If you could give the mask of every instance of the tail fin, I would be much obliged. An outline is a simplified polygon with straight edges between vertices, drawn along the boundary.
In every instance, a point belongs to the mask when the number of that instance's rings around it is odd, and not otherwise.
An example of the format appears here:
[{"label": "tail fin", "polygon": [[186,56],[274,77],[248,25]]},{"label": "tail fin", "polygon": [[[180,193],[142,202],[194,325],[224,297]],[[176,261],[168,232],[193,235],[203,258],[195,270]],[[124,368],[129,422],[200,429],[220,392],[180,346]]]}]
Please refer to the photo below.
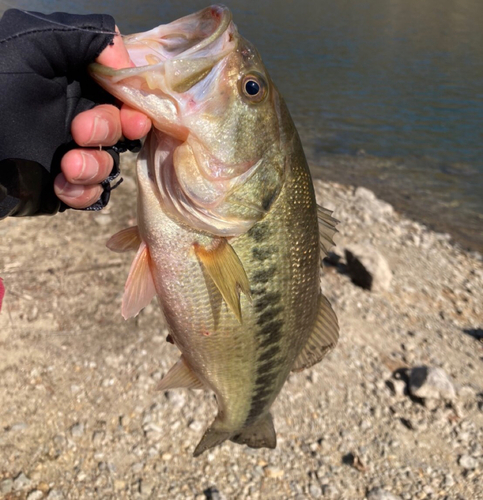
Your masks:
[{"label": "tail fin", "polygon": [[212,425],[208,428],[194,451],[193,456],[196,457],[202,454],[207,450],[212,448],[222,443],[229,438],[232,434],[232,432],[221,430],[219,430],[216,428],[218,421],[216,418]]},{"label": "tail fin", "polygon": [[252,425],[243,429],[241,433],[237,434],[230,439],[237,444],[245,444],[252,448],[260,448],[264,447],[272,449],[276,447],[276,433],[274,428],[272,416],[270,413],[266,413],[262,418],[258,420]]},{"label": "tail fin", "polygon": [[207,450],[212,448],[222,443],[228,439],[238,444],[245,444],[252,448],[260,448],[264,447],[272,449],[276,447],[276,434],[273,423],[272,417],[270,413],[266,413],[263,417],[250,426],[242,429],[240,433],[235,433],[216,428],[219,426],[218,417],[207,430],[194,451],[193,456],[197,457]]}]

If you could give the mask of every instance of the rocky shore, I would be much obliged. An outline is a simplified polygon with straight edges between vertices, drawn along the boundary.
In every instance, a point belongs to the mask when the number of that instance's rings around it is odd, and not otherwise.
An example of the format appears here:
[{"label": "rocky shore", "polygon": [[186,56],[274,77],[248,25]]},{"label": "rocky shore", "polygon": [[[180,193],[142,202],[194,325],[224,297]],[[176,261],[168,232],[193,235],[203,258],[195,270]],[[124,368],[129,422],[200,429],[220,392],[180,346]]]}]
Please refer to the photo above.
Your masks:
[{"label": "rocky shore", "polygon": [[480,254],[466,252],[449,241],[449,236],[432,232],[423,225],[403,217],[367,189],[315,181],[318,200],[341,221],[336,246],[324,263],[322,286],[339,317],[341,336],[339,345],[322,363],[304,372],[291,375],[272,410],[279,440],[276,450],[253,450],[228,442],[194,460],[191,454],[205,427],[210,423],[217,408],[211,394],[185,390],[157,393],[156,384],[177,358],[176,348],[165,342],[166,332],[158,306],[153,302],[135,319],[124,322],[119,311],[122,292],[132,256],[111,253],[103,246],[109,235],[134,223],[135,195],[132,168],[124,166],[124,183],[115,191],[109,208],[101,213],[70,212],[50,218],[5,220],[0,224],[0,274],[7,289],[0,320],[0,499],[81,499],[334,499],[403,500],[418,499],[483,499],[483,264]]}]

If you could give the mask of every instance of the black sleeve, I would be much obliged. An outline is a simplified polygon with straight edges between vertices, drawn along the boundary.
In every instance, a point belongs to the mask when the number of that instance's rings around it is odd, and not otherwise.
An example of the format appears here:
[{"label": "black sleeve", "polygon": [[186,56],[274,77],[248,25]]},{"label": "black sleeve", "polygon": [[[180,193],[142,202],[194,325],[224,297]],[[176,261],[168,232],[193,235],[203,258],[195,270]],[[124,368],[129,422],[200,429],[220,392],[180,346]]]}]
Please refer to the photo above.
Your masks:
[{"label": "black sleeve", "polygon": [[13,9],[6,11],[0,22],[0,110],[2,118],[0,122],[0,219],[8,215],[35,215],[45,213],[54,213],[63,207],[53,192],[53,181],[60,169],[60,160],[64,153],[74,147],[70,130],[72,120],[79,113],[91,108],[97,103],[114,103],[113,98],[92,81],[86,71],[86,66],[94,60],[113,39],[115,27],[114,19],[106,15],[72,15],[61,13],[46,15],[38,13],[29,13]]}]

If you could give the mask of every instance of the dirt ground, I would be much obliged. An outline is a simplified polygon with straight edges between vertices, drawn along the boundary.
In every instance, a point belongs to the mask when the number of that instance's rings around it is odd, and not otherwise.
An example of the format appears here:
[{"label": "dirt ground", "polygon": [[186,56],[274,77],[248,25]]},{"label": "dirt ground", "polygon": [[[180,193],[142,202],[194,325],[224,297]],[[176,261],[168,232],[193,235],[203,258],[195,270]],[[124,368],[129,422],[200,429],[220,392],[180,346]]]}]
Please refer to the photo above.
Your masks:
[{"label": "dirt ground", "polygon": [[[177,358],[176,348],[165,342],[166,332],[158,305],[154,301],[136,318],[125,322],[120,315],[121,296],[133,254],[113,254],[104,245],[110,235],[135,223],[135,173],[127,161],[123,169],[124,182],[114,193],[110,206],[100,214],[71,211],[53,217],[10,219],[0,222],[0,274],[7,290],[0,318],[0,498],[56,499],[65,498],[275,499],[288,498],[428,498],[483,499],[483,386],[482,301],[483,268],[480,257],[453,246],[448,239],[398,215],[386,204],[361,198],[350,188],[317,182],[317,191],[324,201],[336,208],[336,215],[342,222],[337,247],[364,241],[374,245],[386,258],[393,273],[391,289],[376,294],[355,286],[341,265],[327,267],[322,284],[340,319],[342,340],[337,348],[323,363],[303,373],[291,376],[273,409],[278,438],[277,450],[252,450],[229,442],[195,460],[190,454],[217,410],[212,395],[196,391],[156,392],[155,385]],[[392,384],[416,365],[440,366],[452,379],[457,396],[455,401],[419,402]]]}]

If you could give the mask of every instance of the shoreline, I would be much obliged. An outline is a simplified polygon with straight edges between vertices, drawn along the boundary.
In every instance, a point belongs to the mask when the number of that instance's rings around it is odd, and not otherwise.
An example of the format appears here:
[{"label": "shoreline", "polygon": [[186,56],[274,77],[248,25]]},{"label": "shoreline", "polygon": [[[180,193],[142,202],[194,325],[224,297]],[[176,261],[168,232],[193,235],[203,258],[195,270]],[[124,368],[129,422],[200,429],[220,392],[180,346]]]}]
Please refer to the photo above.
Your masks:
[{"label": "shoreline", "polygon": [[448,201],[436,198],[422,188],[416,186],[409,181],[395,175],[393,171],[401,171],[400,167],[405,161],[398,158],[384,158],[364,154],[356,156],[345,154],[325,154],[316,159],[309,162],[313,179],[325,180],[351,186],[361,186],[373,191],[376,196],[389,203],[399,212],[416,221],[420,221],[430,229],[436,232],[449,234],[453,242],[459,245],[462,249],[483,254],[483,215],[475,212],[456,211],[453,205],[457,204],[458,200]]}]

